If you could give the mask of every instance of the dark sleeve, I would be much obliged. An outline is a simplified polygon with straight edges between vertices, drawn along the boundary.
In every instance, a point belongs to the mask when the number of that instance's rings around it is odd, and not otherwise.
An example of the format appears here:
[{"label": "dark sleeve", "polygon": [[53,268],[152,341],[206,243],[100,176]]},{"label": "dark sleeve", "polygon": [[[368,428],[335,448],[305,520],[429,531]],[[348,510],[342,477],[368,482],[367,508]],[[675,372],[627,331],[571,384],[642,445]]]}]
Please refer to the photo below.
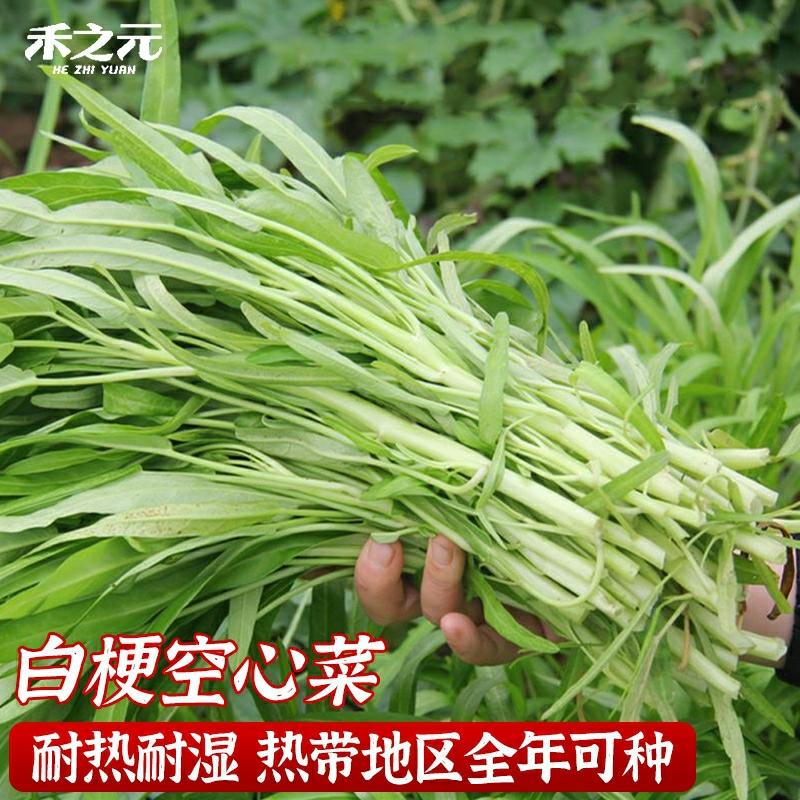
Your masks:
[{"label": "dark sleeve", "polygon": [[796,597],[796,603],[792,636],[789,645],[784,666],[775,672],[781,680],[794,685],[800,687],[800,549],[795,549],[795,555],[797,588]]}]

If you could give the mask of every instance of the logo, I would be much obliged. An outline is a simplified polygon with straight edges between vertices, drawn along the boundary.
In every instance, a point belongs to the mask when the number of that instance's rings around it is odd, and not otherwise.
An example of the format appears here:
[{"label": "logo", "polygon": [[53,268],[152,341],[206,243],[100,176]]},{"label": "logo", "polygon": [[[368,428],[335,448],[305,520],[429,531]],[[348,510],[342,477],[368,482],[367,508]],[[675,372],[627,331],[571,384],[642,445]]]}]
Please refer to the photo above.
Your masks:
[{"label": "logo", "polygon": [[[140,23],[129,23],[120,25],[120,31],[116,33],[92,22],[88,23],[84,29],[73,30],[66,22],[31,28],[26,39],[32,42],[23,53],[29,62],[36,57],[43,63],[53,62],[58,56],[68,63],[55,64],[53,68],[55,73],[66,74],[91,75],[98,71],[102,74],[126,75],[135,74],[137,65],[124,63],[133,53],[140,61],[149,62],[158,59],[164,49],[160,46],[154,51],[154,44],[162,40],[160,24]],[[82,59],[90,63],[72,63]]]}]

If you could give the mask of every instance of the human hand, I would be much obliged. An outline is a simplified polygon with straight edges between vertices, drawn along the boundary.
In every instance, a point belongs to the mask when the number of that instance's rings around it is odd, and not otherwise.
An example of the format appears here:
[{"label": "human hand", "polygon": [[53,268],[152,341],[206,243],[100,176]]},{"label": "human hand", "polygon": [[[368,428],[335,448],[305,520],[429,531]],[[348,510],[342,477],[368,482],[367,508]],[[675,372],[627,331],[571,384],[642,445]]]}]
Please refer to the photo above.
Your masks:
[{"label": "human hand", "polygon": [[[368,615],[380,625],[406,621],[422,615],[440,627],[451,649],[465,662],[476,665],[502,664],[512,660],[520,650],[485,623],[480,601],[476,598],[469,602],[465,602],[462,584],[466,561],[465,553],[444,536],[438,535],[429,541],[421,585],[418,589],[403,579],[403,552],[401,543],[385,544],[369,539],[364,546],[355,566],[355,586],[358,597]],[[555,640],[554,634],[533,616],[515,609],[508,609],[518,621],[539,635]]]},{"label": "human hand", "polygon": [[[422,615],[441,628],[451,649],[467,663],[482,665],[506,663],[517,655],[518,648],[485,623],[480,602],[477,598],[468,603],[464,600],[462,583],[466,561],[465,553],[444,536],[438,535],[429,542],[421,585],[419,590],[403,579],[403,552],[401,543],[386,544],[368,540],[362,550],[355,567],[355,586],[358,597],[368,615],[380,625],[406,621]],[[767,636],[778,636],[789,642],[792,630],[792,615],[782,615],[773,621],[767,617],[773,603],[764,586],[749,586],[747,596],[747,610],[741,623],[743,628]],[[515,609],[508,609],[517,620],[534,632],[556,642],[557,637],[550,628],[535,617]],[[793,588],[789,601],[793,608],[797,601]],[[773,569],[780,575],[781,566]]]},{"label": "human hand", "polygon": [[[788,614],[779,614],[773,617],[771,613],[775,604],[764,585],[753,585],[747,587],[745,610],[740,623],[743,629],[765,636],[782,638],[788,644],[792,637],[795,612]],[[798,602],[796,591],[798,584],[794,581],[791,590],[787,599],[790,607],[796,609]],[[774,565],[770,565],[779,581],[783,571],[783,565]],[[776,664],[765,664],[778,668],[785,666],[783,661]],[[755,659],[744,657],[748,660],[764,663]]]}]

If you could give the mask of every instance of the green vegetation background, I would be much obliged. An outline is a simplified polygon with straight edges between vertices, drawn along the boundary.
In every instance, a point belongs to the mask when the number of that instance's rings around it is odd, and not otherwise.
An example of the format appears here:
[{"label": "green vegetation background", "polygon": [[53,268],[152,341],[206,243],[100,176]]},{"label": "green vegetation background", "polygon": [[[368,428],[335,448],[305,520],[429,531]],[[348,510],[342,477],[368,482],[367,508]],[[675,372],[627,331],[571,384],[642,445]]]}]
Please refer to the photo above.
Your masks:
[{"label": "green vegetation background", "polygon": [[[594,221],[569,216],[569,203],[616,215],[642,209],[650,218],[670,217],[670,230],[695,237],[692,204],[678,149],[629,123],[633,112],[657,111],[695,127],[719,159],[725,195],[739,230],[763,208],[800,192],[800,69],[800,5],[792,0],[650,0],[590,3],[549,0],[373,0],[180,0],[182,71],[182,124],[189,125],[211,111],[235,103],[269,106],[286,113],[335,152],[369,151],[382,144],[405,142],[419,153],[384,171],[425,227],[448,211],[473,210],[483,225],[516,214],[589,227]],[[396,680],[387,680],[375,713],[505,719],[533,717],[570,678],[553,659],[524,660],[506,668],[475,669],[443,656],[441,635],[425,623],[391,633]],[[34,1],[0,1],[0,173],[23,171],[45,86],[42,74],[22,57],[28,29],[57,17],[78,26],[91,21],[110,27],[148,15],[137,0]],[[792,799],[800,747],[763,716],[748,708],[741,719],[756,766],[753,797]],[[729,798],[728,768],[711,715],[675,699],[675,715],[695,721],[701,742],[701,791],[697,797]],[[325,624],[358,618],[358,609],[345,608],[343,586],[316,588],[306,608],[327,609]],[[112,100],[136,112],[141,94],[141,77],[96,77],[93,84]],[[263,635],[298,624],[304,609],[290,604],[276,613]],[[82,138],[76,110],[65,104],[58,118],[58,133]],[[583,300],[568,291],[553,297],[563,317],[576,316]],[[763,689],[799,721],[787,689],[773,681]],[[610,701],[602,692],[586,699],[588,717],[599,718]],[[323,619],[307,616],[300,627],[311,641],[324,630]],[[68,150],[56,145],[48,162],[54,167],[75,163]],[[240,152],[248,146],[235,129],[221,130]],[[236,716],[259,718],[257,709],[236,707]],[[295,709],[268,709],[267,719],[293,713]],[[778,238],[774,247],[788,249],[788,239]],[[277,167],[278,153],[264,153]]]},{"label": "green vegetation background", "polygon": [[[800,105],[800,6],[792,0],[624,0],[594,3],[535,0],[181,0],[179,7],[183,64],[183,124],[190,124],[212,110],[235,103],[269,106],[286,113],[333,151],[369,151],[384,142],[407,143],[420,151],[417,158],[386,170],[409,209],[425,220],[453,210],[472,210],[487,218],[518,214],[558,221],[571,201],[609,212],[627,211],[634,191],[648,210],[680,211],[687,189],[667,167],[669,147],[628,124],[631,113],[657,110],[697,128],[720,159],[728,196],[739,200],[740,223],[765,196],[775,203],[796,192],[800,183],[800,120],[791,108]],[[0,145],[5,173],[21,168],[44,87],[43,75],[22,57],[28,30],[53,16],[79,26],[91,21],[110,27],[148,15],[139,0],[34,0],[29,3],[7,0],[0,5]],[[132,110],[138,109],[142,75],[133,78],[96,76],[94,82],[110,99]],[[59,131],[74,134],[76,116],[61,112]],[[59,147],[53,161],[71,163]]]}]

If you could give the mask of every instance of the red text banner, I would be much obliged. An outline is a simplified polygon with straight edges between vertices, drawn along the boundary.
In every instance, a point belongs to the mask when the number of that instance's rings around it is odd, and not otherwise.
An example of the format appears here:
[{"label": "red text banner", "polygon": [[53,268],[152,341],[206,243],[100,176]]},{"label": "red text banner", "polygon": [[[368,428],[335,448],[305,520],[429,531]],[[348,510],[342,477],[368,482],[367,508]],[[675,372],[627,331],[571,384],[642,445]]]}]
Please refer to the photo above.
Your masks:
[{"label": "red text banner", "polygon": [[321,791],[336,789],[351,791],[559,791],[566,792],[617,791],[675,792],[688,790],[695,782],[696,744],[694,729],[687,723],[579,723],[299,722],[289,723],[19,723],[12,730],[10,740],[10,776],[13,787],[22,792],[131,791]]}]

